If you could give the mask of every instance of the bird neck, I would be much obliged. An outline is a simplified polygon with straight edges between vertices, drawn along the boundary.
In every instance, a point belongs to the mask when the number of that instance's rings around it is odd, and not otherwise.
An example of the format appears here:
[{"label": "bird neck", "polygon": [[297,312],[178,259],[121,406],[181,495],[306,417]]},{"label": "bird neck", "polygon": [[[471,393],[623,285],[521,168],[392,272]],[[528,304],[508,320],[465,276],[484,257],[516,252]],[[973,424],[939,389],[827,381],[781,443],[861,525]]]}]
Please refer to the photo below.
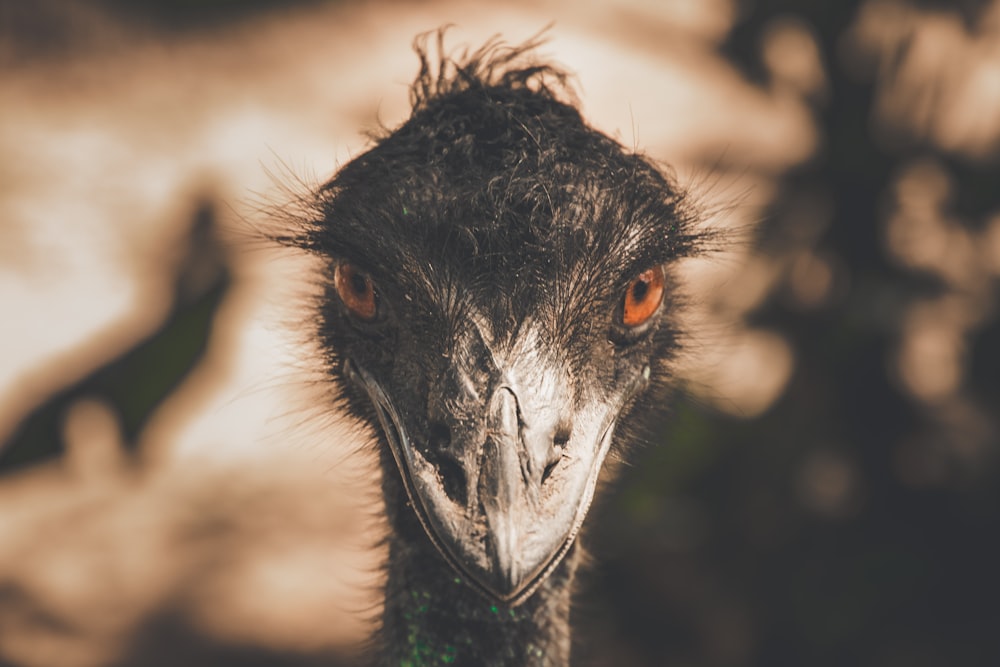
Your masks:
[{"label": "bird neck", "polygon": [[387,515],[394,532],[390,547],[385,607],[381,630],[376,638],[377,664],[381,667],[427,667],[439,665],[489,667],[564,667],[569,664],[570,642],[569,617],[572,582],[579,556],[576,546],[527,600],[513,607],[490,600],[475,590],[448,565],[429,540],[410,506],[396,470],[386,468],[383,484],[386,497]]}]

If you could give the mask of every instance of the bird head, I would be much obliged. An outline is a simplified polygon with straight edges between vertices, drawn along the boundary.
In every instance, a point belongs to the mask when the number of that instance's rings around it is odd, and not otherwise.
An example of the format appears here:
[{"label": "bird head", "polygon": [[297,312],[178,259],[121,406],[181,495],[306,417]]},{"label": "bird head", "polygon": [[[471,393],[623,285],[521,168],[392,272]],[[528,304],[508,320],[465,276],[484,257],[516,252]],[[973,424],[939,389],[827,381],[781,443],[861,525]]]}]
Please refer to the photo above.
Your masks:
[{"label": "bird head", "polygon": [[424,52],[410,118],[344,167],[318,194],[315,214],[296,241],[324,257],[326,294],[318,321],[334,377],[375,422],[394,461],[412,507],[428,537],[448,563],[479,591],[512,605],[527,598],[568,552],[588,511],[603,464],[622,421],[635,417],[637,399],[662,377],[677,340],[672,320],[674,260],[689,253],[695,242],[682,194],[653,163],[586,125],[574,105],[562,100],[561,73],[547,65],[512,66],[517,53],[491,47],[453,65],[449,75],[430,76]]}]

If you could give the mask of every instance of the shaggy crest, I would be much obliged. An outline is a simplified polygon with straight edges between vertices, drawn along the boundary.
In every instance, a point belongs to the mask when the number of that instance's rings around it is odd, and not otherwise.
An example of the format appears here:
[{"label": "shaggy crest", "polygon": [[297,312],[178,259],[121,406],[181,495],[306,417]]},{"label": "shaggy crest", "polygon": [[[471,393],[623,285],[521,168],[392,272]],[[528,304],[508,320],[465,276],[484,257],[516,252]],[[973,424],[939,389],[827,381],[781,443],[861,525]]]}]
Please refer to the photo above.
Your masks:
[{"label": "shaggy crest", "polygon": [[[413,45],[420,63],[419,73],[410,88],[410,100],[413,111],[423,109],[436,98],[458,93],[473,88],[522,88],[557,99],[560,93],[568,97],[568,102],[577,103],[576,97],[568,87],[569,74],[554,64],[538,63],[534,57],[536,49],[545,43],[544,32],[517,46],[507,45],[496,35],[471,54],[465,49],[460,56],[452,56],[446,52],[444,44],[447,28],[418,35]],[[436,37],[436,60],[432,58],[428,43],[432,35]]]}]

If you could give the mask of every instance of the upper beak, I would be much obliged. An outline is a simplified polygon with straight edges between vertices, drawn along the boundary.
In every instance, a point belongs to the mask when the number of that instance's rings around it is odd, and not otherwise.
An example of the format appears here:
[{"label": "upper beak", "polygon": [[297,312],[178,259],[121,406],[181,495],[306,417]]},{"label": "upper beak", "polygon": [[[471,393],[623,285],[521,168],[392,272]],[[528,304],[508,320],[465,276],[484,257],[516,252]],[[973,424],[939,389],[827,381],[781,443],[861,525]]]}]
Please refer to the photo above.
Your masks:
[{"label": "upper beak", "polygon": [[440,472],[409,440],[402,417],[378,383],[365,371],[350,363],[350,371],[367,391],[372,400],[413,505],[428,536],[448,562],[483,593],[513,606],[525,601],[568,552],[588,510],[619,411],[646,379],[641,376],[612,401],[593,402],[574,410],[568,393],[557,383],[542,381],[524,385],[508,374],[506,382],[499,382],[486,403],[485,428],[475,432],[486,435],[481,442],[464,442],[457,448],[466,486],[464,497],[455,499],[446,492]]},{"label": "upper beak", "polygon": [[510,387],[502,386],[493,395],[487,418],[487,436],[482,451],[477,489],[481,510],[488,528],[484,537],[488,561],[485,568],[481,567],[472,574],[496,596],[505,600],[516,597],[543,572],[566,538],[573,521],[572,508],[566,504],[549,507],[542,497],[545,483],[551,481],[551,474],[562,461],[561,449],[547,433],[526,428],[516,395]]}]

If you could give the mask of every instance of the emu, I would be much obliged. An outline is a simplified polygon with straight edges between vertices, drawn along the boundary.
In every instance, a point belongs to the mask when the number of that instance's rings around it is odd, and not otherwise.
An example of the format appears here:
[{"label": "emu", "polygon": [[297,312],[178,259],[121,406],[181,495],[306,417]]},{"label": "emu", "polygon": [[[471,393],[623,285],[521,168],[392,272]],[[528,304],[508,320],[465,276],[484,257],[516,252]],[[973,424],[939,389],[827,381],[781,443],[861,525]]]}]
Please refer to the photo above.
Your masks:
[{"label": "emu", "polygon": [[493,41],[471,55],[433,58],[418,41],[419,73],[411,88],[412,115],[396,129],[380,133],[369,150],[351,161],[313,195],[311,213],[276,239],[322,258],[324,289],[316,304],[316,334],[326,353],[324,364],[348,411],[373,424],[379,434],[384,498],[391,531],[384,615],[374,645],[378,665],[568,665],[571,643],[569,620],[573,579],[582,555],[577,539],[610,450],[623,450],[663,408],[681,335],[677,320],[676,262],[700,247],[694,212],[681,189],[655,163],[587,125],[577,109],[563,69],[531,60],[537,42],[509,48]]}]

